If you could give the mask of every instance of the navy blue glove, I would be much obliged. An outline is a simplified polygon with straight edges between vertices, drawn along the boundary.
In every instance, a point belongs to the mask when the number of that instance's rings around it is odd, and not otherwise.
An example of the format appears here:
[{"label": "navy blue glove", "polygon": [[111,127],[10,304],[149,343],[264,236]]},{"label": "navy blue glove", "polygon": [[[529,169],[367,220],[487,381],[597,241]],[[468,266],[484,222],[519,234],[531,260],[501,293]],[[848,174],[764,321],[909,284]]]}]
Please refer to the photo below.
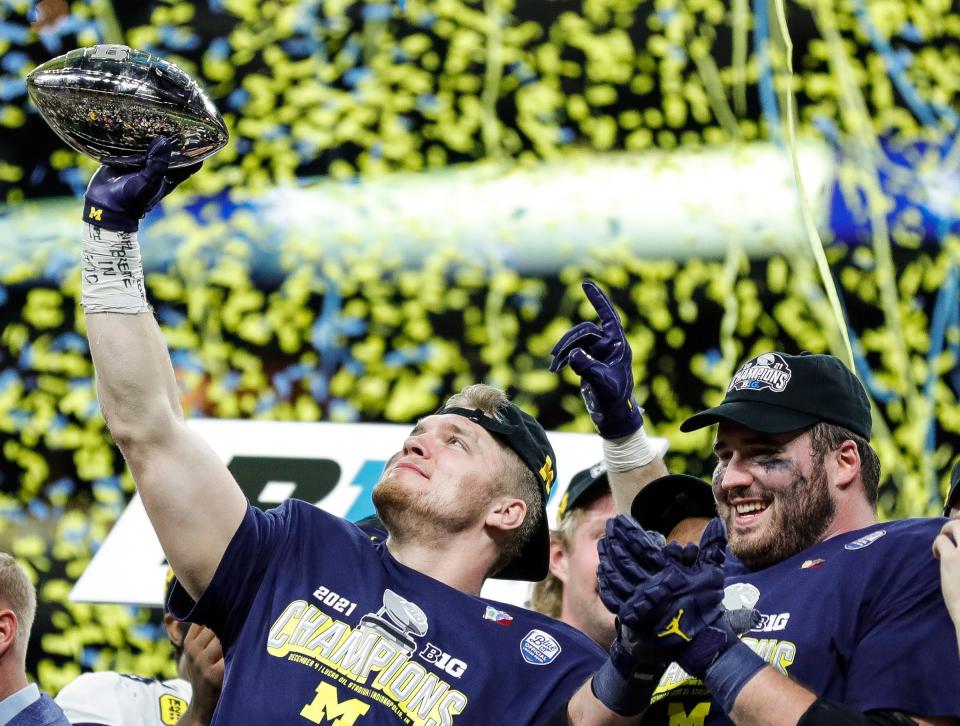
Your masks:
[{"label": "navy blue glove", "polygon": [[632,352],[627,341],[620,319],[610,300],[594,282],[587,280],[581,286],[599,316],[600,324],[582,321],[563,335],[552,350],[553,359],[550,366],[551,371],[557,371],[567,364],[581,379],[581,393],[589,413],[601,436],[608,439],[616,439],[630,435],[642,427],[642,410],[635,401],[633,394]]},{"label": "navy blue glove", "polygon": [[85,222],[110,230],[128,232],[134,232],[138,229],[139,221],[152,207],[177,186],[201,167],[201,162],[170,170],[171,141],[164,137],[158,137],[152,141],[141,167],[133,168],[102,165],[91,178],[86,191],[83,218]]},{"label": "navy blue glove", "polygon": [[723,564],[725,557],[726,538],[722,521],[718,517],[712,520],[703,534],[700,546],[672,544],[658,547],[656,538],[627,517],[621,516],[607,523],[607,535],[601,542],[601,558],[598,573],[600,596],[607,608],[615,608],[622,624],[631,629],[648,650],[669,661],[677,661],[690,675],[701,676],[723,647],[736,641],[736,636],[724,619],[723,594]]},{"label": "navy blue glove", "polygon": [[[651,648],[617,617],[616,626],[616,638],[611,646],[609,659],[594,676],[591,682],[591,690],[595,697],[612,711],[624,716],[633,716],[642,712],[647,706],[670,660],[656,648]],[[648,579],[665,569],[667,556],[662,549],[666,542],[660,533],[641,529],[645,547],[624,537],[611,537],[610,532],[626,526],[624,516],[607,521],[607,536],[601,539],[598,545],[601,563],[598,571],[600,596],[606,607],[616,614],[620,604],[631,596],[635,589],[633,582],[636,572],[641,570]],[[628,559],[636,563],[637,570],[625,576],[616,568],[603,568],[604,559]]]},{"label": "navy blue glove", "polygon": [[744,631],[757,624],[756,612],[728,614],[723,605],[723,565],[725,560],[726,534],[722,520],[715,518],[707,526],[699,545],[658,545],[658,540],[628,517],[620,516],[607,524],[607,536],[601,541],[598,577],[600,598],[608,608],[617,613],[622,628],[629,633],[628,640],[649,659],[675,661],[688,673],[702,679],[717,701],[729,712],[737,695],[746,683],[765,663],[739,640],[730,620],[740,621]]}]

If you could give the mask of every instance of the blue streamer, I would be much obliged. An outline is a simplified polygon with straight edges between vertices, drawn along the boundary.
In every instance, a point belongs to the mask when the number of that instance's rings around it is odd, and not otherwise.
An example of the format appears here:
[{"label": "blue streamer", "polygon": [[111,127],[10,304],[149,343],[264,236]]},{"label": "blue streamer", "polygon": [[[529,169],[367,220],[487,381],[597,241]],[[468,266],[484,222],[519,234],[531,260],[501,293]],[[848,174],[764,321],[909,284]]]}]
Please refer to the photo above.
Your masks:
[{"label": "blue streamer", "polygon": [[767,0],[753,0],[754,26],[754,42],[759,74],[758,80],[760,101],[763,117],[766,122],[772,139],[779,144],[784,143],[780,124],[780,114],[774,86],[773,74],[769,54],[770,39],[769,32],[769,18]]},{"label": "blue streamer", "polygon": [[904,100],[919,120],[926,126],[938,126],[938,119],[934,114],[934,108],[939,114],[941,119],[946,119],[952,128],[957,128],[958,115],[951,109],[935,103],[929,104],[923,100],[906,75],[905,70],[911,64],[913,56],[907,49],[894,50],[887,40],[882,37],[870,18],[865,3],[861,0],[854,0],[854,13],[868,37],[873,48],[883,59],[891,78]]}]

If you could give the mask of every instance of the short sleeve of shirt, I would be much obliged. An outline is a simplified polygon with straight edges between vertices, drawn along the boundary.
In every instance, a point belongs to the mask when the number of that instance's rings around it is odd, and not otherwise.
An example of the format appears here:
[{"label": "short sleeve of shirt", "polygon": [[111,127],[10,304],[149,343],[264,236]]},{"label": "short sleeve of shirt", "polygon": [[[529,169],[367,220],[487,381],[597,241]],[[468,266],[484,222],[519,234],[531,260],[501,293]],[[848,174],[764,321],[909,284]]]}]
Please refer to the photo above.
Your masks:
[{"label": "short sleeve of shirt", "polygon": [[288,500],[279,506],[265,512],[249,504],[243,519],[226,550],[210,583],[198,602],[194,602],[178,582],[173,587],[167,607],[176,618],[208,626],[217,634],[225,650],[229,649],[245,620],[271,561],[281,549],[289,535],[291,525],[298,515],[294,500]]},{"label": "short sleeve of shirt", "polygon": [[939,520],[911,520],[900,550],[901,556],[884,568],[883,575],[874,582],[872,616],[861,623],[858,644],[849,665],[846,703],[862,711],[883,708],[894,708],[919,716],[960,715],[960,667],[954,628],[942,599],[939,583],[939,567],[929,547],[940,525]]},{"label": "short sleeve of shirt", "polygon": [[116,693],[119,683],[120,675],[111,671],[101,673],[84,673],[62,688],[54,700],[72,724],[95,724],[99,726],[124,726]]}]

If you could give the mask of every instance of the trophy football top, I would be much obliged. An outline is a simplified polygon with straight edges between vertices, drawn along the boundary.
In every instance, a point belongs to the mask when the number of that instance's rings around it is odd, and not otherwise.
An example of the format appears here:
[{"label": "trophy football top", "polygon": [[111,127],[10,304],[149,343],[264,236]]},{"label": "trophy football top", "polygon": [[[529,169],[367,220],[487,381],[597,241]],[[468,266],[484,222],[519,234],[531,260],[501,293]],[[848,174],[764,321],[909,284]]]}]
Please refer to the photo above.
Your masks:
[{"label": "trophy football top", "polygon": [[152,139],[162,135],[175,142],[171,166],[178,167],[197,162],[217,152],[227,144],[228,136],[222,117],[208,96],[192,78],[174,64],[145,52],[122,45],[98,45],[73,50],[41,65],[27,76],[27,86],[30,97],[47,123],[71,147],[104,163],[119,165],[140,163]]}]

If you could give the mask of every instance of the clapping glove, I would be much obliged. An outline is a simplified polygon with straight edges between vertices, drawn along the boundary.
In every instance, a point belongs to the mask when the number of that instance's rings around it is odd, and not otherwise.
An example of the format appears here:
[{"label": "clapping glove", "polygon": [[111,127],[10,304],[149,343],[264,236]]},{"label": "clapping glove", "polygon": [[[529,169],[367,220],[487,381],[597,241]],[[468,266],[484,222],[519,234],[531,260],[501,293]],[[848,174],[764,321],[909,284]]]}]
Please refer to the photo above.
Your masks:
[{"label": "clapping glove", "polygon": [[[621,515],[607,524],[607,535],[601,542],[601,554],[598,575],[601,599],[608,608],[616,610],[622,628],[629,630],[629,641],[638,643],[648,658],[676,662],[688,673],[702,679],[714,697],[728,714],[740,689],[764,666],[763,660],[739,640],[723,605],[723,565],[725,560],[726,534],[722,520],[714,518],[706,528],[699,546],[673,543],[657,548],[657,539],[630,519]],[[733,615],[742,628],[757,622],[757,613]]]},{"label": "clapping glove", "polygon": [[138,230],[139,221],[153,206],[201,167],[201,163],[169,169],[172,142],[164,137],[157,137],[151,144],[146,154],[142,167],[135,168],[101,165],[91,179],[86,190],[83,217],[83,221],[108,230],[124,232],[134,232]]},{"label": "clapping glove", "polygon": [[550,370],[555,372],[567,365],[581,377],[581,393],[589,413],[601,436],[607,439],[618,439],[634,433],[643,426],[642,411],[633,396],[632,352],[627,341],[620,319],[610,300],[594,282],[587,280],[581,286],[599,316],[600,324],[582,321],[562,336],[553,349]]},{"label": "clapping glove", "polygon": [[[591,688],[595,697],[612,711],[624,716],[631,716],[641,713],[647,706],[670,660],[653,648],[617,618],[616,625],[616,637],[610,649],[610,657],[592,679]],[[601,563],[598,572],[599,595],[604,604],[611,612],[618,613],[620,604],[635,591],[633,579],[639,573],[644,573],[638,579],[653,577],[664,568],[665,560],[662,548],[667,543],[660,533],[640,529],[641,536],[646,538],[648,546],[642,549],[641,557],[636,562],[637,568],[625,575],[615,568],[604,567],[604,559],[631,557],[622,538],[609,537],[611,529],[624,526],[624,516],[607,522],[607,536],[598,543]]]}]

